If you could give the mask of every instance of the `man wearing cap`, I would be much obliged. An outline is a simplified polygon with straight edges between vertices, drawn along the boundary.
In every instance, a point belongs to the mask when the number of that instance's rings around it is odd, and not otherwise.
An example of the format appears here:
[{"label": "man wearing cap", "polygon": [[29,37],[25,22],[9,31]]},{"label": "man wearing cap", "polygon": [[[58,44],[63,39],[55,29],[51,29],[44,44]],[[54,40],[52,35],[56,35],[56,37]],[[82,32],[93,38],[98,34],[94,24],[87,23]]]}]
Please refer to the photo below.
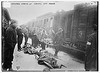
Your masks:
[{"label": "man wearing cap", "polygon": [[3,70],[8,70],[6,69],[12,70],[12,66],[13,56],[14,49],[17,41],[16,38],[16,30],[17,24],[15,20],[12,20],[10,25],[7,29],[5,35],[5,40],[4,53],[4,57]]}]

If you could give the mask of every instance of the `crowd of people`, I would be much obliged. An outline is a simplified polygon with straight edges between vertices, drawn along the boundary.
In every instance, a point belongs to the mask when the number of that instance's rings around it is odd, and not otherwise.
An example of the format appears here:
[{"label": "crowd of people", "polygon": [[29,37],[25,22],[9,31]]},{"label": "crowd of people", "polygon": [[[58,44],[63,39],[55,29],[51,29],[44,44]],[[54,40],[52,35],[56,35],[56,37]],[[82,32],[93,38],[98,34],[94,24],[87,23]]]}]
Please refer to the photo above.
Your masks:
[{"label": "crowd of people", "polygon": [[[12,66],[13,56],[14,49],[16,44],[18,45],[18,51],[21,51],[22,47],[21,46],[23,39],[23,37],[25,37],[24,48],[27,43],[29,37],[30,38],[32,39],[32,45],[35,49],[40,43],[43,50],[44,48],[45,50],[45,45],[47,45],[43,42],[39,41],[38,36],[33,33],[34,34],[29,33],[29,30],[28,32],[27,28],[22,29],[22,28],[18,26],[16,21],[12,20],[10,25],[8,27],[5,32],[4,41],[5,41],[4,46],[4,52],[3,50],[4,55],[2,56],[4,56],[3,61],[3,69],[6,70],[8,70],[6,69],[12,70]],[[86,71],[93,70],[97,70],[97,61],[98,57],[97,59],[98,55],[97,48],[98,48],[97,43],[97,29],[94,29],[94,31],[89,37],[86,44],[86,49],[85,58],[86,56],[85,61],[85,67]]]},{"label": "crowd of people", "polygon": [[[3,46],[4,44],[3,49],[3,53],[2,51],[3,55],[2,54],[3,58],[2,65],[3,70],[12,70],[12,66],[13,56],[14,49],[16,44],[18,45],[18,51],[20,52],[22,48],[21,46],[23,39],[23,37],[25,37],[24,48],[26,45],[29,37],[30,38],[32,39],[32,45],[34,48],[38,48],[36,47],[40,44],[43,50],[44,48],[45,50],[45,45],[47,44],[42,41],[40,41],[35,33],[36,32],[29,32],[28,28],[22,28],[18,26],[17,21],[13,20],[11,20],[9,24],[6,28],[7,29],[4,29],[2,36],[3,36],[2,39],[3,42],[1,43],[4,43]],[[97,25],[93,26],[94,31],[89,37],[86,44],[86,48],[85,59],[85,70],[88,71],[93,70],[97,71],[98,69],[98,47],[97,43],[98,45],[97,36],[98,31],[97,30],[97,26],[95,26]]]}]

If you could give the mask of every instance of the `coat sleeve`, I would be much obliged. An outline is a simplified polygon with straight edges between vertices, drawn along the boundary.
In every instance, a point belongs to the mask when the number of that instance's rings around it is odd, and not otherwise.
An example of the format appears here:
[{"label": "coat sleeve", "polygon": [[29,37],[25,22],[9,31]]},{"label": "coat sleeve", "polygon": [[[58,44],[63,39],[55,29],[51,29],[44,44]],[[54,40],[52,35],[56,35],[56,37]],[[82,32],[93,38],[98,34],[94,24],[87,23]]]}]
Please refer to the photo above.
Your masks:
[{"label": "coat sleeve", "polygon": [[7,30],[6,33],[6,43],[13,47],[13,34],[12,30]]}]

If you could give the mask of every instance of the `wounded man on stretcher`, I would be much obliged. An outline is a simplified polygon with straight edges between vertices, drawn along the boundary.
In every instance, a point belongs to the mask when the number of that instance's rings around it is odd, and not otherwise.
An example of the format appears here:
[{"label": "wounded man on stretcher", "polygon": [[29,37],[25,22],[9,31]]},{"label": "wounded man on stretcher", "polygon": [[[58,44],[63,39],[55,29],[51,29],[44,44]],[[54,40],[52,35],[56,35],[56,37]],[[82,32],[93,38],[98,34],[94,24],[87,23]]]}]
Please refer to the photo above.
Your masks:
[{"label": "wounded man on stretcher", "polygon": [[50,53],[46,50],[42,50],[44,49],[38,51],[38,50],[35,49],[32,45],[28,44],[27,43],[26,47],[23,48],[24,53],[31,54],[31,55],[35,55],[35,57],[38,61],[38,64],[47,66],[48,68],[53,69],[58,68],[65,67],[67,67],[61,64],[59,66],[57,63],[57,59],[54,55]]}]

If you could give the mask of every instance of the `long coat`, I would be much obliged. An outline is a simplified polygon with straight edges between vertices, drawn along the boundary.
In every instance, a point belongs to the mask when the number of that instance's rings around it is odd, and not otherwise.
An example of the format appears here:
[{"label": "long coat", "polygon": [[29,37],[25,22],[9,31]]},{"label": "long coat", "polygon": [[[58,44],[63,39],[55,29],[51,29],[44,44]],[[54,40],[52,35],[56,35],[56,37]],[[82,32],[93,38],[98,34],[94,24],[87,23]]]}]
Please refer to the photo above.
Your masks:
[{"label": "long coat", "polygon": [[90,35],[88,39],[86,48],[86,52],[85,65],[85,69],[88,70],[97,70],[97,66],[98,52],[98,46],[97,37],[97,33],[94,33]]},{"label": "long coat", "polygon": [[6,62],[10,63],[11,63],[11,62],[13,59],[13,54],[15,46],[17,41],[16,34],[16,30],[14,29],[10,26],[9,26],[6,31],[5,40],[4,54],[4,62],[8,63]]}]

